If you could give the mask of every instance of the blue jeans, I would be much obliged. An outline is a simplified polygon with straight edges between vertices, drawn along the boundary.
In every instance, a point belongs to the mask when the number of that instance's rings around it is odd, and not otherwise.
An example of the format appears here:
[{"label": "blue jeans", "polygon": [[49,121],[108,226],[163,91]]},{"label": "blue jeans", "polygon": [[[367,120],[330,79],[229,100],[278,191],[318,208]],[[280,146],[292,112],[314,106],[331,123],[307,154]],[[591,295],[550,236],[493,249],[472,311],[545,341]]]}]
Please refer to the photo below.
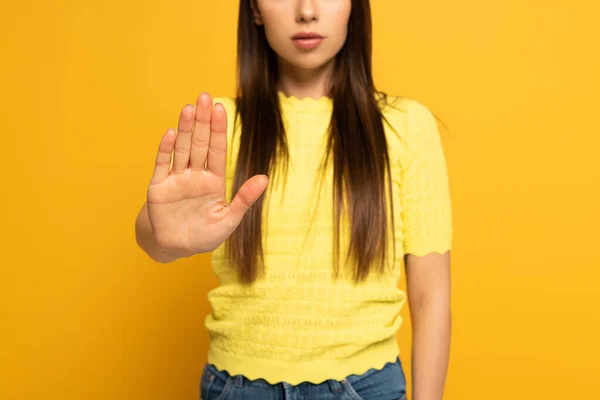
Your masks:
[{"label": "blue jeans", "polygon": [[225,371],[218,371],[215,366],[208,364],[204,367],[200,388],[201,400],[302,400],[306,399],[317,400],[406,400],[406,381],[404,371],[399,358],[393,363],[387,363],[382,370],[372,369],[361,375],[350,375],[341,381],[329,380],[319,384],[304,382],[295,386],[285,383],[280,383],[272,385],[262,379],[252,381],[241,375],[231,376]]}]

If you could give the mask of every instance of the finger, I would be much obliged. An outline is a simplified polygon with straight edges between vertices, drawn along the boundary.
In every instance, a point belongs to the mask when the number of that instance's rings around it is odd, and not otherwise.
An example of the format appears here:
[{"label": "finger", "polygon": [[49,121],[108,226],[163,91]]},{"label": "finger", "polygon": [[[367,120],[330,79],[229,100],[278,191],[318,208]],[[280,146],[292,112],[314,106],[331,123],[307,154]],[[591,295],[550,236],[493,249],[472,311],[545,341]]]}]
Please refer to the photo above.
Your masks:
[{"label": "finger", "polygon": [[190,154],[192,130],[193,130],[194,118],[195,111],[193,106],[188,104],[182,110],[180,116],[174,151],[174,159],[172,173],[181,173],[188,168]]},{"label": "finger", "polygon": [[204,92],[198,96],[191,145],[190,166],[194,169],[204,169],[206,161],[210,137],[210,126],[212,107],[212,98],[209,94]]},{"label": "finger", "polygon": [[243,217],[248,210],[263,193],[267,186],[269,180],[266,175],[255,175],[249,179],[242,185],[229,205],[230,214],[233,221],[232,221],[235,226],[239,225]]},{"label": "finger", "polygon": [[173,129],[169,128],[163,136],[160,142],[158,153],[156,158],[154,172],[151,180],[151,184],[155,184],[163,182],[168,177],[171,163],[172,152],[174,148],[176,137],[175,131]]},{"label": "finger", "polygon": [[219,103],[217,103],[212,110],[210,129],[210,139],[208,151],[207,170],[219,176],[225,177],[226,171],[227,136],[227,120],[226,111],[223,105]]}]

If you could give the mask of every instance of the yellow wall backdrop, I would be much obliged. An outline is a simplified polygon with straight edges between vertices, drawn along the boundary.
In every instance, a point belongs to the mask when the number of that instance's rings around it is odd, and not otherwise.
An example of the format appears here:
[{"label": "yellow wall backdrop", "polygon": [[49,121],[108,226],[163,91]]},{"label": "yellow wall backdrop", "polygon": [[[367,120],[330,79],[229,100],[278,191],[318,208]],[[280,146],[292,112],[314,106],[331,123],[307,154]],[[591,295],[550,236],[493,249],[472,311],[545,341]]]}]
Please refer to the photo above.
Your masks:
[{"label": "yellow wall backdrop", "polygon": [[[180,109],[204,90],[220,96],[234,94],[237,1],[81,1],[64,0],[21,2],[4,0],[0,17],[0,69],[2,140],[1,161],[0,399],[196,399],[208,341],[203,319],[209,311],[206,292],[217,284],[206,255],[166,265],[155,264],[135,246],[134,219],[145,197],[160,136],[169,127],[175,127]],[[375,31],[375,78],[380,89],[420,100],[443,120],[448,129],[441,128],[450,175],[455,225],[453,260],[453,345],[446,399],[600,399],[600,310],[600,229],[600,125],[598,121],[600,82],[598,3],[590,0],[421,1],[373,0]],[[398,335],[409,375],[410,323]]]}]

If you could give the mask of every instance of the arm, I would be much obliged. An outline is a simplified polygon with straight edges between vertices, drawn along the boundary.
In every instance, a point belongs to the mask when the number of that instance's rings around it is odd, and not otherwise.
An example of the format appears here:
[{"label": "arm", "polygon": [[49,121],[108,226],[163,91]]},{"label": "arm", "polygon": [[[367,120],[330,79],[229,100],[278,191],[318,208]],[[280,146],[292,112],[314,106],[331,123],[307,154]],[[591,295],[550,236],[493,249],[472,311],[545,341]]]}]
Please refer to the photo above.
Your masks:
[{"label": "arm", "polygon": [[444,254],[433,253],[420,257],[410,254],[406,256],[407,282],[407,289],[413,329],[412,364],[413,400],[442,400],[449,360],[451,321],[450,296],[450,250]]},{"label": "arm", "polygon": [[409,124],[406,130],[412,156],[405,162],[401,178],[401,192],[404,247],[408,299],[413,327],[413,400],[441,400],[449,362],[450,332],[451,321],[450,306],[450,256],[453,232],[450,192],[445,157],[438,129],[432,113],[422,104],[413,101],[409,110]]}]

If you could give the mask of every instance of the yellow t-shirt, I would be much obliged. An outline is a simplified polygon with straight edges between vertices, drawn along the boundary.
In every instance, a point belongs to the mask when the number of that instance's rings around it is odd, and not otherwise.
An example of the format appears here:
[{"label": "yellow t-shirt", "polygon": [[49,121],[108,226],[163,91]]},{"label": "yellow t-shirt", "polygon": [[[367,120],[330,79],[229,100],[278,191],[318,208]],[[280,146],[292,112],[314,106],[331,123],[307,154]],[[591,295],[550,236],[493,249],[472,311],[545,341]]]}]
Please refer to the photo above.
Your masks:
[{"label": "yellow t-shirt", "polygon": [[[451,249],[452,225],[450,197],[446,163],[436,123],[429,109],[414,99],[390,97],[390,105],[381,109],[396,132],[384,123],[392,170],[396,243],[389,234],[389,246],[395,246],[397,256],[393,259],[393,248],[389,247],[388,262],[393,264],[391,271],[382,276],[373,273],[364,283],[354,284],[349,272],[336,281],[332,276],[333,244],[332,165],[327,168],[324,184],[320,186],[318,169],[324,154],[333,104],[327,96],[318,99],[287,97],[279,93],[290,158],[286,186],[283,179],[271,180],[265,193],[263,235],[265,276],[251,286],[243,286],[237,282],[235,269],[226,261],[223,244],[212,253],[213,268],[221,284],[208,294],[212,309],[205,322],[210,338],[208,362],[232,375],[241,374],[252,380],[262,378],[270,383],[285,382],[296,384],[306,381],[318,384],[328,379],[341,380],[351,374],[361,374],[371,368],[381,369],[387,362],[393,362],[399,353],[396,334],[401,324],[400,311],[406,300],[406,294],[398,288],[404,254],[424,255],[431,252],[443,253]],[[231,200],[236,158],[240,138],[239,123],[234,127],[235,104],[232,98],[214,98],[226,107],[228,118],[227,199]],[[347,224],[342,224],[339,259],[343,261],[348,245]]]}]

